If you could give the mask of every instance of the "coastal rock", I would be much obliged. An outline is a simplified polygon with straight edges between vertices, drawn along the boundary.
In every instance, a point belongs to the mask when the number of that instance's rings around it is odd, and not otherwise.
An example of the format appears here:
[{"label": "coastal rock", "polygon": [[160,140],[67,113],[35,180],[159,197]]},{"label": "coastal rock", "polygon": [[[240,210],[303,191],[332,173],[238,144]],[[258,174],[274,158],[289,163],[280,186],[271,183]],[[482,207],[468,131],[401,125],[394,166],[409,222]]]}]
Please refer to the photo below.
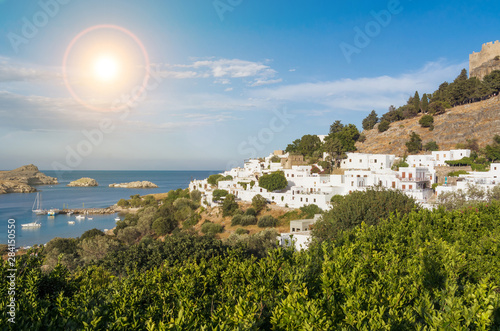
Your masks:
[{"label": "coastal rock", "polygon": [[70,183],[66,186],[73,187],[93,187],[98,186],[98,182],[95,180],[91,178],[84,177]]},{"label": "coastal rock", "polygon": [[10,171],[0,171],[0,194],[13,193],[29,193],[36,192],[35,188],[31,187],[31,185],[54,185],[58,184],[57,178],[51,177],[41,173],[35,165],[30,164]]},{"label": "coastal rock", "polygon": [[135,182],[126,183],[122,183],[118,184],[114,183],[109,185],[109,187],[120,188],[155,188],[159,187],[155,184],[151,182],[147,181],[133,181]]},{"label": "coastal rock", "polygon": [[31,193],[36,192],[36,189],[24,183],[17,182],[13,181],[0,181],[0,194],[15,193]]}]

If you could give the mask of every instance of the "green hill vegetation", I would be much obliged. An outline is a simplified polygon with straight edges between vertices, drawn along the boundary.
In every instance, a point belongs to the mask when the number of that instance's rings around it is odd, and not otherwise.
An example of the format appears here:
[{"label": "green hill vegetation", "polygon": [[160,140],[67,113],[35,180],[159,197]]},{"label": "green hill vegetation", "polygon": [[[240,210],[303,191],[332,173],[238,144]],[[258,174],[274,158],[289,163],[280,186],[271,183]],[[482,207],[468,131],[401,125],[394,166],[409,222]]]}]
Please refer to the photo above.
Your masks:
[{"label": "green hill vegetation", "polygon": [[[290,249],[275,248],[275,234],[269,229],[252,238],[243,231],[226,241],[222,241],[211,235],[200,236],[184,230],[175,230],[162,241],[146,234],[138,243],[126,244],[118,239],[93,230],[72,241],[57,241],[43,248],[35,248],[16,258],[16,325],[9,324],[5,313],[0,318],[1,329],[55,330],[329,330],[497,330],[500,325],[500,202],[480,203],[456,210],[417,210],[408,198],[402,199],[402,193],[373,190],[352,198],[335,199],[337,212],[326,213],[323,221],[342,226],[315,241],[310,250],[297,252]],[[5,308],[9,301],[7,281],[0,284],[0,306]],[[178,211],[192,204],[178,194],[171,207]],[[89,257],[75,266],[67,266],[67,256]],[[6,261],[0,267],[0,274],[5,280],[10,271]],[[352,208],[358,200],[366,206],[359,212]],[[116,248],[104,253],[104,241]],[[379,209],[385,212],[380,218],[374,217]],[[349,213],[355,213],[357,218],[351,223]],[[135,226],[139,232],[143,214]],[[147,215],[159,216],[152,209]],[[274,223],[269,217],[265,222]],[[402,212],[389,213],[397,209]]]},{"label": "green hill vegetation", "polygon": [[[359,146],[363,152],[379,153],[379,151],[365,150],[364,146],[377,145],[383,145],[383,141],[373,142],[374,136],[382,135],[397,123],[415,118],[420,127],[430,131],[434,130],[436,120],[441,125],[442,120],[438,120],[453,107],[472,104],[491,98],[500,92],[500,71],[495,71],[488,75],[481,81],[474,77],[468,79],[467,72],[464,68],[459,76],[451,83],[445,82],[441,84],[437,90],[432,93],[424,93],[421,98],[418,91],[403,105],[399,107],[390,106],[387,112],[379,117],[373,109],[362,122],[362,127],[365,132],[361,133],[354,124],[343,125],[340,121],[335,121],[330,127],[329,134],[322,143],[316,135],[307,135],[295,140],[286,147],[285,151],[294,154],[301,154],[310,165],[319,161],[322,167],[328,170],[332,167],[339,166],[341,159],[345,157],[345,153],[357,151]],[[407,141],[410,147],[405,149],[403,153],[389,145],[383,152],[402,156],[404,152],[417,153],[423,150],[429,151],[437,150],[440,146],[446,148],[460,146],[442,146],[436,143],[436,138],[418,143],[416,136],[411,137],[411,132],[404,131],[394,135],[393,140],[401,140],[402,135],[406,136],[406,140],[403,140],[403,147]],[[460,127],[452,129],[452,136],[446,139],[462,145],[467,144],[466,139],[475,140],[471,137],[463,138]],[[323,152],[327,152],[331,157],[327,160],[322,160]],[[500,132],[491,132],[487,139],[490,142],[494,135]],[[396,142],[386,137],[385,144]],[[376,134],[370,133],[373,128]],[[481,141],[482,148],[486,145]],[[476,126],[483,123],[475,123]],[[482,108],[476,111],[481,112]]]}]

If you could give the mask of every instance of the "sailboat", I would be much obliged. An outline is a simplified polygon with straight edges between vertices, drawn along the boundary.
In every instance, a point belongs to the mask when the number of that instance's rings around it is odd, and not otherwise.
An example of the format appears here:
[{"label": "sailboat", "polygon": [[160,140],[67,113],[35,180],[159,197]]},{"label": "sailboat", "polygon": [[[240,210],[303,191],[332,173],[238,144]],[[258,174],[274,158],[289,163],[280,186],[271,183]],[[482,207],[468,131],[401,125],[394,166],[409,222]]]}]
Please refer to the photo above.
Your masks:
[{"label": "sailboat", "polygon": [[46,211],[42,209],[42,204],[40,191],[39,193],[38,191],[32,208],[32,212],[38,215],[41,215],[46,214]]}]

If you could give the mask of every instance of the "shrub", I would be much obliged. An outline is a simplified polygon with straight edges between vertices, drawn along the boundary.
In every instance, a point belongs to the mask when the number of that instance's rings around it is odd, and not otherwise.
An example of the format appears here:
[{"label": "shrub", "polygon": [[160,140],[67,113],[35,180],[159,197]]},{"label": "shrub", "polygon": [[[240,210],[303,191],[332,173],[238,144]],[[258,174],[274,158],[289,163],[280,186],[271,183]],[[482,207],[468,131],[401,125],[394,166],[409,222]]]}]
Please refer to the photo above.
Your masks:
[{"label": "shrub", "polygon": [[273,227],[277,226],[278,222],[278,220],[272,216],[270,215],[264,215],[266,216],[262,216],[258,221],[257,225],[261,228],[269,227]]},{"label": "shrub", "polygon": [[314,217],[315,214],[320,214],[323,212],[321,208],[314,204],[311,204],[300,207],[300,209],[305,216],[305,217],[309,219]]},{"label": "shrub", "polygon": [[424,148],[425,151],[438,151],[439,149],[439,147],[435,141],[429,141],[429,142],[425,144],[423,148]]},{"label": "shrub", "polygon": [[419,123],[421,126],[422,127],[427,128],[434,124],[434,117],[431,115],[424,115],[420,118]]},{"label": "shrub", "polygon": [[345,196],[329,210],[323,214],[322,220],[316,222],[313,231],[313,236],[320,241],[336,238],[341,231],[352,229],[363,222],[368,225],[376,225],[381,220],[389,217],[392,212],[398,212],[401,214],[409,213],[413,208],[419,208],[414,199],[399,191],[379,188],[370,188],[363,192],[357,191]]},{"label": "shrub", "polygon": [[213,202],[221,200],[222,197],[225,197],[230,193],[226,190],[221,189],[217,189],[213,191]]},{"label": "shrub", "polygon": [[225,176],[222,175],[220,174],[213,174],[215,175],[210,175],[207,179],[208,184],[213,185],[211,186],[216,186],[217,184],[218,179],[219,179]]},{"label": "shrub", "polygon": [[210,222],[206,222],[202,225],[201,230],[201,232],[205,234],[211,235],[215,235],[216,234],[221,233],[224,231],[224,227],[220,224],[218,224]]},{"label": "shrub", "polygon": [[105,235],[102,231],[95,228],[90,230],[89,230],[83,233],[80,237],[80,241],[85,240],[83,239],[91,238],[97,236],[103,236]]},{"label": "shrub", "polygon": [[123,207],[125,208],[130,206],[130,205],[129,201],[128,201],[124,199],[120,199],[117,204],[118,206]]},{"label": "shrub", "polygon": [[239,214],[234,216],[233,217],[231,221],[231,226],[234,226],[241,225],[241,221],[243,217],[243,215]]},{"label": "shrub", "polygon": [[238,230],[237,228],[235,232],[237,235],[241,235],[248,234],[250,231],[246,229],[242,228],[238,228]]},{"label": "shrub", "polygon": [[459,177],[460,174],[468,174],[468,172],[464,170],[460,170],[456,171],[453,171],[448,173],[447,176],[450,177]]},{"label": "shrub", "polygon": [[270,192],[283,189],[287,187],[288,183],[283,172],[282,171],[278,171],[273,173],[264,175],[259,178],[259,186],[269,191]]},{"label": "shrub", "polygon": [[239,207],[237,203],[235,201],[235,196],[231,194],[228,194],[225,198],[222,206],[223,216],[232,216],[236,211]]},{"label": "shrub", "polygon": [[405,143],[406,146],[409,153],[417,153],[421,151],[422,149],[422,140],[418,134],[414,132],[413,131],[410,135],[410,140]]},{"label": "shrub", "polygon": [[[235,217],[239,217],[234,225],[239,225],[244,226],[255,225],[257,222],[257,218],[254,216],[249,215],[245,215],[239,216],[238,215],[234,217],[237,218]],[[232,224],[233,226],[233,221]],[[234,218],[233,219],[234,222]]]},{"label": "shrub", "polygon": [[262,195],[258,194],[252,198],[252,205],[258,214],[266,205],[267,203],[267,199],[265,199]]},{"label": "shrub", "polygon": [[257,214],[256,210],[253,208],[252,207],[248,208],[245,212],[245,216],[246,215],[256,216]]},{"label": "shrub", "polygon": [[197,190],[193,190],[190,194],[190,196],[192,200],[193,201],[199,203],[201,200],[201,196],[202,196],[201,192]]},{"label": "shrub", "polygon": [[378,127],[378,131],[381,133],[386,131],[390,128],[390,124],[387,120],[383,120],[379,123]]}]

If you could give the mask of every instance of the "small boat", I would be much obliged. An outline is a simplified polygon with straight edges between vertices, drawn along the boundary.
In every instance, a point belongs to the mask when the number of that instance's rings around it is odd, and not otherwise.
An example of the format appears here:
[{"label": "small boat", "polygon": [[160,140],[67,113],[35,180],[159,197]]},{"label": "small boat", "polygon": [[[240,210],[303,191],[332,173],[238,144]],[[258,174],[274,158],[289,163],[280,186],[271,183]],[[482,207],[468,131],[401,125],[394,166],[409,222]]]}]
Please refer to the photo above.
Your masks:
[{"label": "small boat", "polygon": [[59,211],[60,210],[54,209],[50,209],[47,213],[48,216],[55,216]]},{"label": "small boat", "polygon": [[116,217],[115,220],[117,222],[122,220],[118,217]]},{"label": "small boat", "polygon": [[85,219],[85,216],[83,215],[77,215],[76,218],[77,220],[81,220]]},{"label": "small boat", "polygon": [[35,221],[36,222],[21,224],[21,226],[26,228],[31,227],[40,227],[41,225],[41,224]]},{"label": "small boat", "polygon": [[68,221],[68,224],[72,224],[71,225],[75,224],[75,221]]},{"label": "small boat", "polygon": [[37,192],[37,196],[36,197],[32,208],[32,212],[38,215],[41,215],[46,214],[46,211],[42,209],[41,195],[40,192]]},{"label": "small boat", "polygon": [[68,211],[67,214],[69,216],[70,216],[75,212],[71,211]]},{"label": "small boat", "polygon": [[93,220],[93,217],[89,217],[86,219],[90,220]]}]

